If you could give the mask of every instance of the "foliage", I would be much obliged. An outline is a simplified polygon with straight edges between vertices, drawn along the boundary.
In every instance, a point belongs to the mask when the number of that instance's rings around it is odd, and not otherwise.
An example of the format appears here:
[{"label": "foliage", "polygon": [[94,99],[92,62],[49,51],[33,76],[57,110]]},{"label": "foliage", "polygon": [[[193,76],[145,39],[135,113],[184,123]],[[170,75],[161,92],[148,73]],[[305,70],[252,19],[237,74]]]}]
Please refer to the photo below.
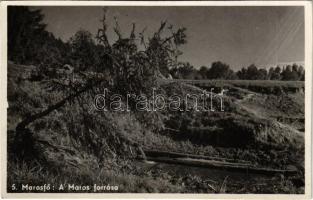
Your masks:
[{"label": "foliage", "polygon": [[[177,62],[178,50],[179,47],[186,42],[185,28],[181,28],[175,31],[174,30],[172,25],[168,26],[168,30],[170,31],[169,36],[162,36],[167,26],[167,22],[161,22],[160,28],[154,33],[153,37],[146,41],[144,34],[144,30],[137,36],[135,32],[136,25],[134,24],[129,36],[125,36],[121,33],[117,19],[116,20],[116,24],[114,28],[115,33],[118,35],[118,40],[113,43],[113,45],[110,45],[106,34],[107,27],[106,22],[106,12],[104,12],[102,29],[101,27],[98,31],[97,38],[99,43],[103,45],[103,49],[102,56],[106,58],[106,63],[110,69],[110,73],[113,78],[114,85],[116,90],[119,90],[120,94],[128,94],[132,93],[137,94],[146,94],[151,93],[151,87],[157,87],[157,78],[168,76],[171,63]],[[139,46],[135,41],[141,41],[141,46],[144,50],[140,50]]]},{"label": "foliage", "polygon": [[291,66],[289,65],[287,65],[283,70],[281,74],[282,80],[304,80],[304,73],[303,73],[304,71],[302,66],[298,67],[299,66],[295,64]]},{"label": "foliage", "polygon": [[242,80],[273,80],[294,81],[299,81],[299,80],[303,81],[304,79],[304,68],[301,66],[296,65],[298,64],[293,64],[292,66],[288,65],[282,69],[281,68],[280,66],[272,67],[267,70],[263,68],[258,69],[254,64],[253,64],[246,68],[244,67],[240,70],[237,73],[238,78]]},{"label": "foliage", "polygon": [[33,57],[36,56],[36,49],[42,44],[44,40],[47,36],[47,32],[45,30],[46,24],[42,23],[43,17],[44,17],[39,10],[29,10],[29,8],[21,6],[8,6],[8,45],[9,59],[14,59],[16,62],[21,63],[30,64]]},{"label": "foliage", "polygon": [[281,78],[281,68],[278,66],[274,69],[272,66],[269,70],[268,75],[268,79],[273,80],[280,80]]},{"label": "foliage", "polygon": [[305,72],[303,66],[295,64],[291,65],[293,66],[288,65],[282,69],[280,66],[274,67],[269,68],[268,70],[264,68],[258,68],[256,65],[252,64],[247,67],[242,68],[236,72],[233,71],[228,64],[218,61],[212,63],[211,67],[203,66],[198,69],[194,67],[189,63],[179,63],[176,67],[171,69],[171,73],[174,78],[181,79],[206,79],[213,80],[211,79],[231,80],[237,80],[235,79],[243,80],[272,80],[295,81],[303,81]]},{"label": "foliage", "polygon": [[75,33],[75,35],[70,38],[69,43],[71,49],[70,60],[71,58],[71,63],[75,70],[76,71],[84,71],[89,70],[100,71],[96,69],[98,69],[100,65],[100,58],[99,51],[97,51],[100,47],[96,45],[94,41],[91,33],[85,30],[81,29]]},{"label": "foliage", "polygon": [[188,62],[179,62],[177,66],[171,69],[171,73],[173,76],[173,77],[181,79],[195,79],[196,69]]},{"label": "foliage", "polygon": [[[134,24],[129,36],[125,37],[121,31],[117,19],[114,30],[118,37],[114,44],[110,45],[106,33],[107,26],[105,20],[105,14],[102,20],[103,26],[98,30],[97,39],[100,44],[96,44],[92,37],[91,33],[85,30],[80,30],[66,43],[56,38],[50,33],[45,30],[46,26],[43,22],[44,15],[38,10],[31,10],[27,7],[19,6],[8,6],[8,45],[9,59],[18,63],[35,65],[40,66],[41,73],[51,76],[55,75],[58,68],[66,64],[70,64],[74,67],[76,71],[90,71],[103,72],[109,68],[114,75],[117,83],[121,86],[132,91],[138,86],[143,85],[143,81],[147,81],[146,76],[151,78],[154,76],[165,78],[171,75],[176,78],[185,79],[230,79],[253,80],[304,80],[304,68],[295,64],[286,66],[282,69],[278,66],[274,69],[273,67],[267,70],[262,68],[258,69],[253,63],[246,68],[244,67],[235,73],[228,64],[218,61],[212,63],[211,67],[202,66],[199,70],[194,67],[188,62],[184,63],[178,61],[178,58],[182,53],[179,48],[186,43],[186,28],[178,28],[176,31],[173,26],[164,21],[153,35],[153,37],[146,40],[145,29],[140,32],[136,35],[136,24]],[[151,87],[156,81],[152,81],[147,87]],[[127,86],[131,79],[133,84]],[[138,93],[143,92],[139,89]],[[139,45],[137,41],[141,41]]]},{"label": "foliage", "polygon": [[177,67],[177,57],[183,53],[179,51],[179,47],[187,42],[186,39],[186,28],[180,28],[175,31],[173,26],[171,24],[167,27],[170,31],[170,36],[162,38],[162,34],[166,31],[163,30],[166,28],[167,23],[166,21],[161,23],[161,25],[158,31],[154,33],[154,35],[150,40],[149,38],[149,43],[146,51],[148,56],[152,58],[152,64],[157,66],[163,76],[167,77],[169,73],[169,69],[172,67]]},{"label": "foliage", "polygon": [[207,77],[210,79],[236,79],[236,75],[234,74],[233,70],[231,70],[229,65],[226,64],[219,61],[217,62],[213,62],[210,69],[208,70]]},{"label": "foliage", "polygon": [[68,51],[67,45],[63,43],[60,39],[56,39],[53,35],[45,30],[46,26],[47,25],[42,22],[44,17],[40,10],[31,10],[27,7],[21,6],[8,6],[8,44],[9,60],[15,61],[17,63],[29,64],[38,65],[44,65],[50,63],[55,63],[57,64],[63,61]]}]

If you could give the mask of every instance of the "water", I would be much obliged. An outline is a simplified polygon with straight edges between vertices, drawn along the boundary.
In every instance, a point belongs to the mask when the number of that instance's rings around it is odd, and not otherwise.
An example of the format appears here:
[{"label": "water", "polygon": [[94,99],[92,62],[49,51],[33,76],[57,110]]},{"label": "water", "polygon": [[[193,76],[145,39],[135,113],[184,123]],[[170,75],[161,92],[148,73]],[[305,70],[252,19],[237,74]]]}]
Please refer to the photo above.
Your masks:
[{"label": "water", "polygon": [[173,177],[182,177],[180,178],[189,177],[200,177],[202,181],[212,182],[215,187],[221,187],[222,183],[226,181],[227,189],[227,193],[256,193],[260,192],[265,193],[273,193],[273,188],[275,184],[279,184],[281,180],[280,176],[267,175],[251,173],[242,172],[226,170],[224,169],[208,168],[189,166],[184,165],[161,163],[151,162],[139,163],[143,170],[148,171],[157,171],[157,176],[161,176],[166,173]]},{"label": "water", "polygon": [[175,174],[181,176],[191,175],[194,176],[198,176],[204,179],[210,179],[223,180],[227,177],[232,180],[237,181],[244,182],[248,180],[254,179],[267,178],[267,179],[272,177],[272,176],[243,172],[233,171],[222,169],[210,168],[198,167],[182,165],[175,164],[159,163],[151,162],[149,163],[144,163],[144,164],[146,168],[157,169],[167,172],[171,174]]}]

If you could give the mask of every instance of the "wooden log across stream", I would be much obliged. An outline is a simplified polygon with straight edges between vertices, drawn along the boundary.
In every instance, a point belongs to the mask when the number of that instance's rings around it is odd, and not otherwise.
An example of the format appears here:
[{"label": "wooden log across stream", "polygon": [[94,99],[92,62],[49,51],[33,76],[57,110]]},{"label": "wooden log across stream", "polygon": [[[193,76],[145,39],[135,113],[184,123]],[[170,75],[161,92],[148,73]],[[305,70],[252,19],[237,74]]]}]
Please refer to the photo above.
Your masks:
[{"label": "wooden log across stream", "polygon": [[218,157],[208,156],[201,155],[189,154],[174,152],[161,151],[153,150],[144,150],[145,155],[151,157],[161,157],[178,158],[191,158],[200,159],[211,160],[215,160],[231,162],[249,163],[251,164],[251,162],[249,161],[237,159],[230,159]]},{"label": "wooden log across stream", "polygon": [[239,171],[247,173],[261,174],[268,175],[282,174],[287,175],[292,175],[297,173],[297,170],[285,170],[281,169],[263,168],[255,166],[248,162],[234,162],[218,160],[214,159],[214,160],[210,157],[198,155],[186,154],[170,152],[158,151],[145,151],[146,156],[148,161],[152,161],[165,163],[172,164],[186,165],[196,167],[213,168],[217,168],[225,170],[234,171]]}]

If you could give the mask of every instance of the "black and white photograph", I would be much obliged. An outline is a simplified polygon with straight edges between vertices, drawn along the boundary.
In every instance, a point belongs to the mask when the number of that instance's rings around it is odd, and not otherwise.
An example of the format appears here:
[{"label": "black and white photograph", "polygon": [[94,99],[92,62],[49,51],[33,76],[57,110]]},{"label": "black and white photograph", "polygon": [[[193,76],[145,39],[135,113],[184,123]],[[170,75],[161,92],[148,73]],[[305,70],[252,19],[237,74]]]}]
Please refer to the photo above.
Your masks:
[{"label": "black and white photograph", "polygon": [[7,194],[28,193],[67,193],[204,194],[210,195],[221,194],[279,194],[306,195],[311,192],[309,165],[311,150],[310,141],[306,141],[311,129],[310,122],[311,102],[305,99],[312,97],[306,86],[312,82],[312,65],[307,60],[306,44],[311,35],[306,34],[307,25],[306,10],[311,4],[245,5],[245,1],[236,5],[190,4],[182,6],[177,4],[119,4],[83,5],[71,3],[67,5],[45,5],[38,2],[33,5],[8,3],[6,7],[6,45],[1,48],[7,51],[6,66],[6,84],[7,100],[5,130],[6,164],[5,190]]}]

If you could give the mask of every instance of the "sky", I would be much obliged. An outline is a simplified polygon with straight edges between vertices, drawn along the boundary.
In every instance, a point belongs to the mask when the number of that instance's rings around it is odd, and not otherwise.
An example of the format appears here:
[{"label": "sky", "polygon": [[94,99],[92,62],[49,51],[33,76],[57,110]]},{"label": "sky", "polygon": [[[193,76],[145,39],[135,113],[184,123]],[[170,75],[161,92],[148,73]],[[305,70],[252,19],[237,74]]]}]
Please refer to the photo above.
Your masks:
[{"label": "sky", "polygon": [[[165,20],[176,28],[181,27],[187,27],[187,44],[181,47],[183,54],[179,59],[181,61],[188,61],[197,68],[204,66],[210,66],[213,61],[221,61],[226,63],[236,70],[254,63],[259,66],[268,66],[272,64],[287,62],[298,62],[304,60],[304,7],[270,6],[214,6],[192,7],[116,7],[107,7],[108,38],[112,44],[117,38],[113,31],[114,23],[114,17],[117,18],[122,31],[127,37],[130,32],[134,21],[136,24],[137,33],[141,31],[147,26],[146,34],[151,36],[159,27],[161,22]],[[45,7],[33,7],[41,9],[45,16],[44,21],[48,25],[47,30],[53,33],[56,37],[60,37],[65,42],[80,29],[88,30],[95,36],[101,24],[100,20],[103,14],[102,7],[96,6],[82,6],[78,7],[60,6],[56,7],[50,6]]]}]

